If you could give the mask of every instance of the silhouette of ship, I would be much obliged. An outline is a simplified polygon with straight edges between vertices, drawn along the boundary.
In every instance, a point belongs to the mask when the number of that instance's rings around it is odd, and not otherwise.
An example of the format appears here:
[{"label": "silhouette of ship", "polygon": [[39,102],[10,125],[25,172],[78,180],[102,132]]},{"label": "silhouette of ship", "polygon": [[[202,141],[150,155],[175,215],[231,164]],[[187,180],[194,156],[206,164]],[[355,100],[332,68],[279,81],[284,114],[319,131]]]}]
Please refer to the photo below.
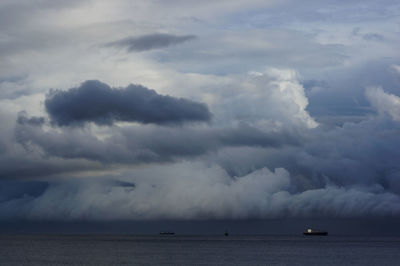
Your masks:
[{"label": "silhouette of ship", "polygon": [[321,231],[317,230],[307,229],[307,230],[303,232],[303,234],[308,236],[308,235],[312,236],[316,235],[314,236],[324,236],[328,235],[328,232],[326,231]]},{"label": "silhouette of ship", "polygon": [[159,233],[161,235],[175,235],[175,233],[170,231],[164,231]]}]

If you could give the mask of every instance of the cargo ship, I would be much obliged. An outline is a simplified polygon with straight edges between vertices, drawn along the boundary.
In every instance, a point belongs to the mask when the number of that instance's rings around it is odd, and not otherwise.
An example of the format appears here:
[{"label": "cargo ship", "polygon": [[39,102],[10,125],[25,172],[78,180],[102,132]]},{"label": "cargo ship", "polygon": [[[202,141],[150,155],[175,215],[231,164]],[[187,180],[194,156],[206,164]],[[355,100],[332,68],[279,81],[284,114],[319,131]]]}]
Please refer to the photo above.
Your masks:
[{"label": "cargo ship", "polygon": [[170,231],[164,231],[159,233],[161,235],[175,235],[175,233]]},{"label": "cargo ship", "polygon": [[316,230],[308,229],[302,233],[305,235],[316,236],[324,236],[328,235],[328,232],[326,231],[322,231]]}]

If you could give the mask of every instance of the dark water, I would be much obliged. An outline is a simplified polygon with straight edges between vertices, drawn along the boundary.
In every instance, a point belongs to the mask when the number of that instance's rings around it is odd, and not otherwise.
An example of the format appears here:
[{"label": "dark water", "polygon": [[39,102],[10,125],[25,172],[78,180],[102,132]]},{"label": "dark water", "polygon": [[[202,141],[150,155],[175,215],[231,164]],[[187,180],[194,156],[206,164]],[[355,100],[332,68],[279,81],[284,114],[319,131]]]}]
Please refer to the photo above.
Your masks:
[{"label": "dark water", "polygon": [[400,265],[400,237],[352,237],[332,236],[322,237],[286,236],[214,236],[134,236],[106,235],[0,235],[0,265]]}]

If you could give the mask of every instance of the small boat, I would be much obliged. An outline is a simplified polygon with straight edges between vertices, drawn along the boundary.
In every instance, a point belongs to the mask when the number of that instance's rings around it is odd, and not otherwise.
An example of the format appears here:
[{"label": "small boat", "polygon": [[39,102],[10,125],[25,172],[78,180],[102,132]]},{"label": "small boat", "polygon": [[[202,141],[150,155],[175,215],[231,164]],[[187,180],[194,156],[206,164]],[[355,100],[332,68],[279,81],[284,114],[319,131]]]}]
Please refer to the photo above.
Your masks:
[{"label": "small boat", "polygon": [[302,233],[305,235],[316,236],[324,236],[328,235],[328,232],[326,231],[321,231],[309,229],[308,229]]},{"label": "small boat", "polygon": [[225,237],[229,236],[229,235],[228,231],[225,231],[224,235]]},{"label": "small boat", "polygon": [[170,231],[163,231],[165,232],[161,232],[158,234],[163,235],[175,235],[175,233]]}]

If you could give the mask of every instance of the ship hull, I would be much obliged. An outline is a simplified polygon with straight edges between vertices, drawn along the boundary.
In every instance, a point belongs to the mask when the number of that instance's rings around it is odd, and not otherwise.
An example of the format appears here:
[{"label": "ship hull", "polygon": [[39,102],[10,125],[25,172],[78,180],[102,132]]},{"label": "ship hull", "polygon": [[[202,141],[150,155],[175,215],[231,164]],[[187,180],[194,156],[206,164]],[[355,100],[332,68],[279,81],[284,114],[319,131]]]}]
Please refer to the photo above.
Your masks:
[{"label": "ship hull", "polygon": [[175,235],[175,233],[173,232],[161,232],[158,234],[163,235]]},{"label": "ship hull", "polygon": [[328,232],[304,232],[303,234],[307,236],[327,236],[328,234]]}]

